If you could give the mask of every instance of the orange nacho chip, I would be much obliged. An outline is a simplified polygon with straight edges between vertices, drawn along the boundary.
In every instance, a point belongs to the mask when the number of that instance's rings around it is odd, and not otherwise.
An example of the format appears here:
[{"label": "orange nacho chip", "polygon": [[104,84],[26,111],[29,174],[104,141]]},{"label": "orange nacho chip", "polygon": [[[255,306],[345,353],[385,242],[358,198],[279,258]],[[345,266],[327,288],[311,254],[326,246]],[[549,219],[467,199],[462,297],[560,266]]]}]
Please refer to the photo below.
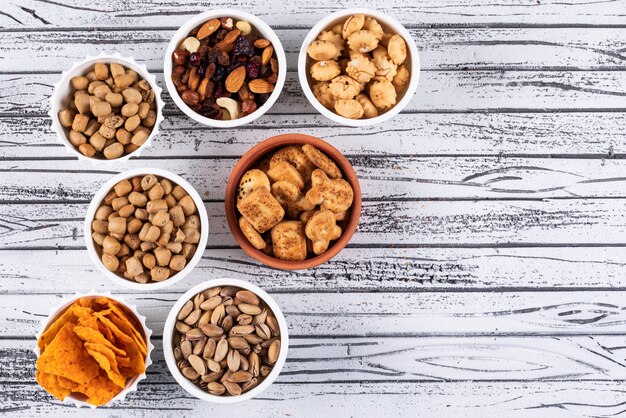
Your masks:
[{"label": "orange nacho chip", "polygon": [[147,345],[136,318],[117,302],[105,297],[85,297],[77,300],[47,327],[39,339],[38,344],[41,354],[37,362],[36,381],[49,393],[61,400],[70,395],[80,393],[79,399],[85,399],[89,403],[97,406],[106,404],[124,388],[128,379],[144,372]]},{"label": "orange nacho chip", "polygon": [[117,347],[111,342],[104,337],[100,332],[92,328],[80,326],[75,326],[74,331],[83,341],[103,344],[113,350],[117,354],[123,356],[127,355],[125,351]]},{"label": "orange nacho chip", "polygon": [[99,352],[87,349],[88,354],[92,356],[98,363],[100,368],[106,372],[109,379],[114,383],[121,388],[124,388],[126,384],[126,378],[120,374],[115,366],[115,370],[113,365],[106,356]]},{"label": "orange nacho chip", "polygon": [[147,347],[143,335],[139,332],[137,328],[123,312],[119,307],[112,303],[109,305],[111,310],[111,314],[106,315],[115,325],[127,335],[130,335],[134,339],[136,344],[140,348],[143,355],[145,356],[147,352]]},{"label": "orange nacho chip", "polygon": [[51,343],[46,348],[37,361],[37,369],[43,372],[68,378],[80,384],[85,384],[99,374],[99,366],[84,349],[83,342],[73,331],[74,325],[71,323],[66,323],[61,329]]},{"label": "orange nacho chip", "polygon": [[36,373],[36,381],[50,393],[58,399],[62,400],[72,392],[68,389],[60,385],[57,379],[57,376],[49,373],[42,372],[38,370]]},{"label": "orange nacho chip", "polygon": [[134,374],[142,373],[145,369],[145,357],[142,353],[135,340],[124,333],[105,316],[98,313],[94,314],[111,330],[113,334],[118,340],[119,344],[126,353],[130,360],[129,370],[126,370],[125,373]]}]

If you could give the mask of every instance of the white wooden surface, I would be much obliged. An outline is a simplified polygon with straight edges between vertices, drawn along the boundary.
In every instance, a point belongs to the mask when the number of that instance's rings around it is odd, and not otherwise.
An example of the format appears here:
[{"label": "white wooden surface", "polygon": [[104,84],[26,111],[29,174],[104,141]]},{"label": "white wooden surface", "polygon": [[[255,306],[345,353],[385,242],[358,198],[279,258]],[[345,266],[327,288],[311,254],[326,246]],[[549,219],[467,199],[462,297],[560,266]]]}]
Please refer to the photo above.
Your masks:
[{"label": "white wooden surface", "polygon": [[[11,416],[84,416],[85,412],[61,405],[35,385],[33,345],[38,322],[63,295],[92,289],[118,292],[137,304],[155,333],[155,362],[145,383],[125,402],[90,412],[90,416],[187,417],[211,414],[247,416],[608,417],[625,415],[626,351],[626,192],[626,117],[626,1],[516,1],[438,0],[361,2],[396,16],[411,31],[421,52],[423,71],[417,94],[405,112],[384,125],[362,129],[336,127],[317,114],[306,101],[297,83],[296,54],[309,26],[342,4],[330,1],[236,2],[237,7],[259,15],[277,30],[287,52],[290,69],[285,90],[270,114],[241,129],[211,130],[194,123],[177,110],[166,93],[166,120],[153,147],[124,167],[96,168],[70,158],[55,142],[45,113],[53,84],[73,61],[104,50],[135,56],[157,74],[169,36],[190,16],[211,7],[229,7],[232,2],[85,0],[16,0],[2,3],[0,15],[0,411]],[[361,226],[348,248],[326,265],[299,273],[279,272],[258,265],[238,249],[227,228],[222,208],[224,184],[237,158],[261,139],[283,132],[304,132],[324,138],[344,152],[354,164],[365,196]],[[257,283],[273,294],[286,314],[292,338],[288,361],[277,383],[258,399],[229,408],[195,401],[177,386],[164,364],[159,338],[169,307],[190,285],[217,276],[239,277]],[[211,241],[199,266],[187,279],[162,293],[132,293],[111,286],[87,260],[81,222],[92,193],[117,171],[142,166],[166,167],[188,178],[204,197],[211,221]]]}]

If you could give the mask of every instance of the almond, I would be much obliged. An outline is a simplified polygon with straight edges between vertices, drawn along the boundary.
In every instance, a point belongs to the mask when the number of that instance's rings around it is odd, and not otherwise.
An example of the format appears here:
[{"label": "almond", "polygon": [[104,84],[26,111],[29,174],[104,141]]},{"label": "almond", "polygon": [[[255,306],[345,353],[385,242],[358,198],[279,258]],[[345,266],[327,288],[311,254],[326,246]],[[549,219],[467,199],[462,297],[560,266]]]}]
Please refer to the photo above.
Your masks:
[{"label": "almond", "polygon": [[263,49],[271,45],[270,41],[266,39],[256,39],[258,40],[254,41],[254,45],[256,48]]},{"label": "almond", "polygon": [[199,30],[197,34],[197,39],[201,40],[209,36],[215,32],[220,26],[220,20],[218,19],[213,19],[204,23]]},{"label": "almond", "polygon": [[200,100],[204,100],[206,92],[206,88],[208,84],[209,79],[205,77],[200,83],[197,89],[197,91],[200,95]]},{"label": "almond", "polygon": [[243,84],[246,76],[246,70],[244,66],[238,67],[229,74],[225,81],[225,87],[228,92],[234,93],[239,91]]},{"label": "almond", "polygon": [[197,89],[200,82],[200,77],[198,73],[198,67],[193,67],[190,73],[188,81],[188,85],[189,89],[193,90]]},{"label": "almond", "polygon": [[274,85],[265,80],[261,79],[254,79],[249,82],[248,86],[250,91],[254,93],[260,94],[271,93],[274,89]]},{"label": "almond", "polygon": [[273,54],[274,48],[270,45],[265,48],[262,53],[261,62],[262,65],[267,65],[269,62]]},{"label": "almond", "polygon": [[237,38],[241,33],[242,32],[238,29],[234,29],[226,34],[226,35],[222,41],[221,41],[214,45],[221,50],[227,50],[229,46],[234,43]]}]

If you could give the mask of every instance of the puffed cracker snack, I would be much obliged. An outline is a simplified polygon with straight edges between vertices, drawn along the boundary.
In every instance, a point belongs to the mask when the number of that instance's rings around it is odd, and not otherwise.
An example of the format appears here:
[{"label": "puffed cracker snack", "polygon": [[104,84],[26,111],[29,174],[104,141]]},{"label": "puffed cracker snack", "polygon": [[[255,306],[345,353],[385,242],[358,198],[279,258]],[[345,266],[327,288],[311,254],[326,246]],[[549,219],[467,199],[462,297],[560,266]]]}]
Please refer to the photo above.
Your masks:
[{"label": "puffed cracker snack", "polygon": [[256,167],[244,173],[239,183],[236,195],[236,206],[240,214],[239,225],[243,234],[255,248],[278,259],[289,261],[300,261],[323,254],[334,242],[340,238],[345,228],[354,198],[354,192],[336,163],[323,152],[309,144],[285,146],[264,157]]},{"label": "puffed cracker snack", "polygon": [[321,32],[316,39],[306,48],[311,62],[309,68],[312,92],[322,105],[340,116],[351,119],[374,118],[393,108],[402,97],[408,87],[411,75],[406,64],[407,56],[407,43],[399,34],[387,32],[374,17],[357,14],[348,17],[343,23],[335,25]]}]

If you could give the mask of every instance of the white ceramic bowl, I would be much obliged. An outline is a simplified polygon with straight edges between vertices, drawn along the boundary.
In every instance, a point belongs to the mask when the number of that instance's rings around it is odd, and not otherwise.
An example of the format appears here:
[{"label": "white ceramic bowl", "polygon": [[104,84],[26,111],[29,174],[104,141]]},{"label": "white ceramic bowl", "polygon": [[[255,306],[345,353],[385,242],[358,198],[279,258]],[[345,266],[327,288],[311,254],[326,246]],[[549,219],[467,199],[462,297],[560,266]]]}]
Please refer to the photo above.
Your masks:
[{"label": "white ceramic bowl", "polygon": [[[180,27],[173,36],[166,50],[164,60],[164,76],[168,92],[178,107],[188,116],[203,125],[220,128],[230,128],[243,125],[253,121],[268,111],[278,98],[285,82],[287,70],[286,56],[280,40],[270,26],[254,15],[234,9],[219,9],[208,11],[197,15]],[[201,115],[193,110],[183,102],[171,79],[172,69],[172,54],[177,48],[181,41],[188,37],[192,30],[212,18],[231,17],[235,20],[243,20],[248,22],[266,39],[270,41],[274,49],[279,66],[278,78],[273,91],[267,101],[255,111],[244,117],[233,120],[215,120]]]},{"label": "white ceramic bowl", "polygon": [[[147,352],[145,360],[146,371],[152,363],[150,356],[154,347],[150,340],[152,332],[146,325],[145,320],[145,316],[140,315],[135,305],[129,304],[121,296],[112,296],[110,292],[101,292],[91,291],[84,294],[79,293],[62,299],[58,305],[50,310],[50,314],[40,322],[40,330],[35,336],[37,341],[50,324],[55,320],[76,300],[85,297],[106,297],[116,301],[132,313],[140,323],[147,343]],[[147,377],[144,370],[144,373],[127,382],[126,387],[121,391],[105,405],[108,406],[117,401],[123,401],[128,393],[136,391],[138,383]],[[89,407],[93,409],[97,407],[86,402],[80,394],[67,396],[62,403],[74,404],[77,407]],[[39,358],[40,351],[36,343],[34,350],[36,357]]]},{"label": "white ceramic bowl", "polygon": [[[84,223],[84,233],[87,250],[93,262],[102,274],[118,285],[132,289],[141,291],[162,289],[180,281],[191,272],[202,256],[208,240],[209,226],[207,213],[202,199],[193,186],[181,177],[169,171],[155,168],[142,168],[125,171],[115,176],[105,183],[96,193],[92,199],[87,211]],[[160,282],[140,283],[129,280],[108,270],[101,261],[100,255],[92,238],[92,224],[97,210],[106,196],[119,181],[137,176],[143,176],[150,174],[168,179],[174,183],[180,185],[192,198],[197,208],[201,223],[200,238],[195,254],[187,263],[185,268],[166,280]]]},{"label": "white ceramic bowl", "polygon": [[[307,98],[316,110],[329,119],[341,125],[360,127],[378,124],[391,119],[406,107],[413,97],[417,87],[420,73],[420,59],[415,43],[409,32],[395,19],[377,10],[357,8],[340,10],[320,20],[309,32],[302,43],[298,59],[298,75],[301,86]],[[400,35],[406,42],[408,50],[406,63],[411,75],[410,82],[403,96],[392,109],[374,118],[365,119],[353,119],[342,117],[323,106],[314,95],[311,88],[312,79],[310,78],[309,69],[311,61],[306,51],[309,44],[314,41],[322,31],[329,30],[334,25],[344,21],[347,17],[356,14],[363,14],[374,18],[380,23],[384,30]]]},{"label": "white ceramic bowl", "polygon": [[[159,133],[159,125],[164,120],[163,111],[164,103],[161,97],[162,90],[156,82],[155,76],[149,73],[145,65],[137,63],[132,57],[123,57],[118,53],[110,54],[102,53],[95,57],[87,57],[84,61],[74,63],[70,70],[63,72],[61,80],[55,84],[53,94],[50,99],[51,107],[49,113],[52,123],[52,128],[56,132],[58,142],[65,146],[68,153],[77,156],[79,160],[87,160],[94,164],[109,164],[125,162],[132,157],[138,157],[143,150],[151,145],[152,139]],[[116,159],[109,160],[102,158],[85,157],[69,140],[65,129],[59,122],[58,113],[65,108],[65,100],[70,96],[72,89],[70,81],[72,77],[85,75],[97,62],[108,63],[117,63],[135,71],[148,82],[155,93],[157,119],[147,140],[135,151]]]},{"label": "white ceramic bowl", "polygon": [[[166,362],[170,372],[178,383],[190,394],[199,399],[213,403],[226,404],[235,403],[250,399],[262,393],[273,383],[280,373],[286,361],[288,349],[288,328],[284,316],[277,303],[267,293],[257,286],[245,281],[226,278],[219,278],[206,281],[190,289],[178,299],[168,314],[163,333],[163,349]],[[198,293],[210,288],[220,286],[233,286],[248,290],[254,293],[268,305],[278,322],[281,335],[281,346],[278,359],[269,375],[257,386],[247,392],[237,396],[215,396],[197,386],[183,375],[178,368],[174,355],[172,341],[178,314],[184,304]]]}]

